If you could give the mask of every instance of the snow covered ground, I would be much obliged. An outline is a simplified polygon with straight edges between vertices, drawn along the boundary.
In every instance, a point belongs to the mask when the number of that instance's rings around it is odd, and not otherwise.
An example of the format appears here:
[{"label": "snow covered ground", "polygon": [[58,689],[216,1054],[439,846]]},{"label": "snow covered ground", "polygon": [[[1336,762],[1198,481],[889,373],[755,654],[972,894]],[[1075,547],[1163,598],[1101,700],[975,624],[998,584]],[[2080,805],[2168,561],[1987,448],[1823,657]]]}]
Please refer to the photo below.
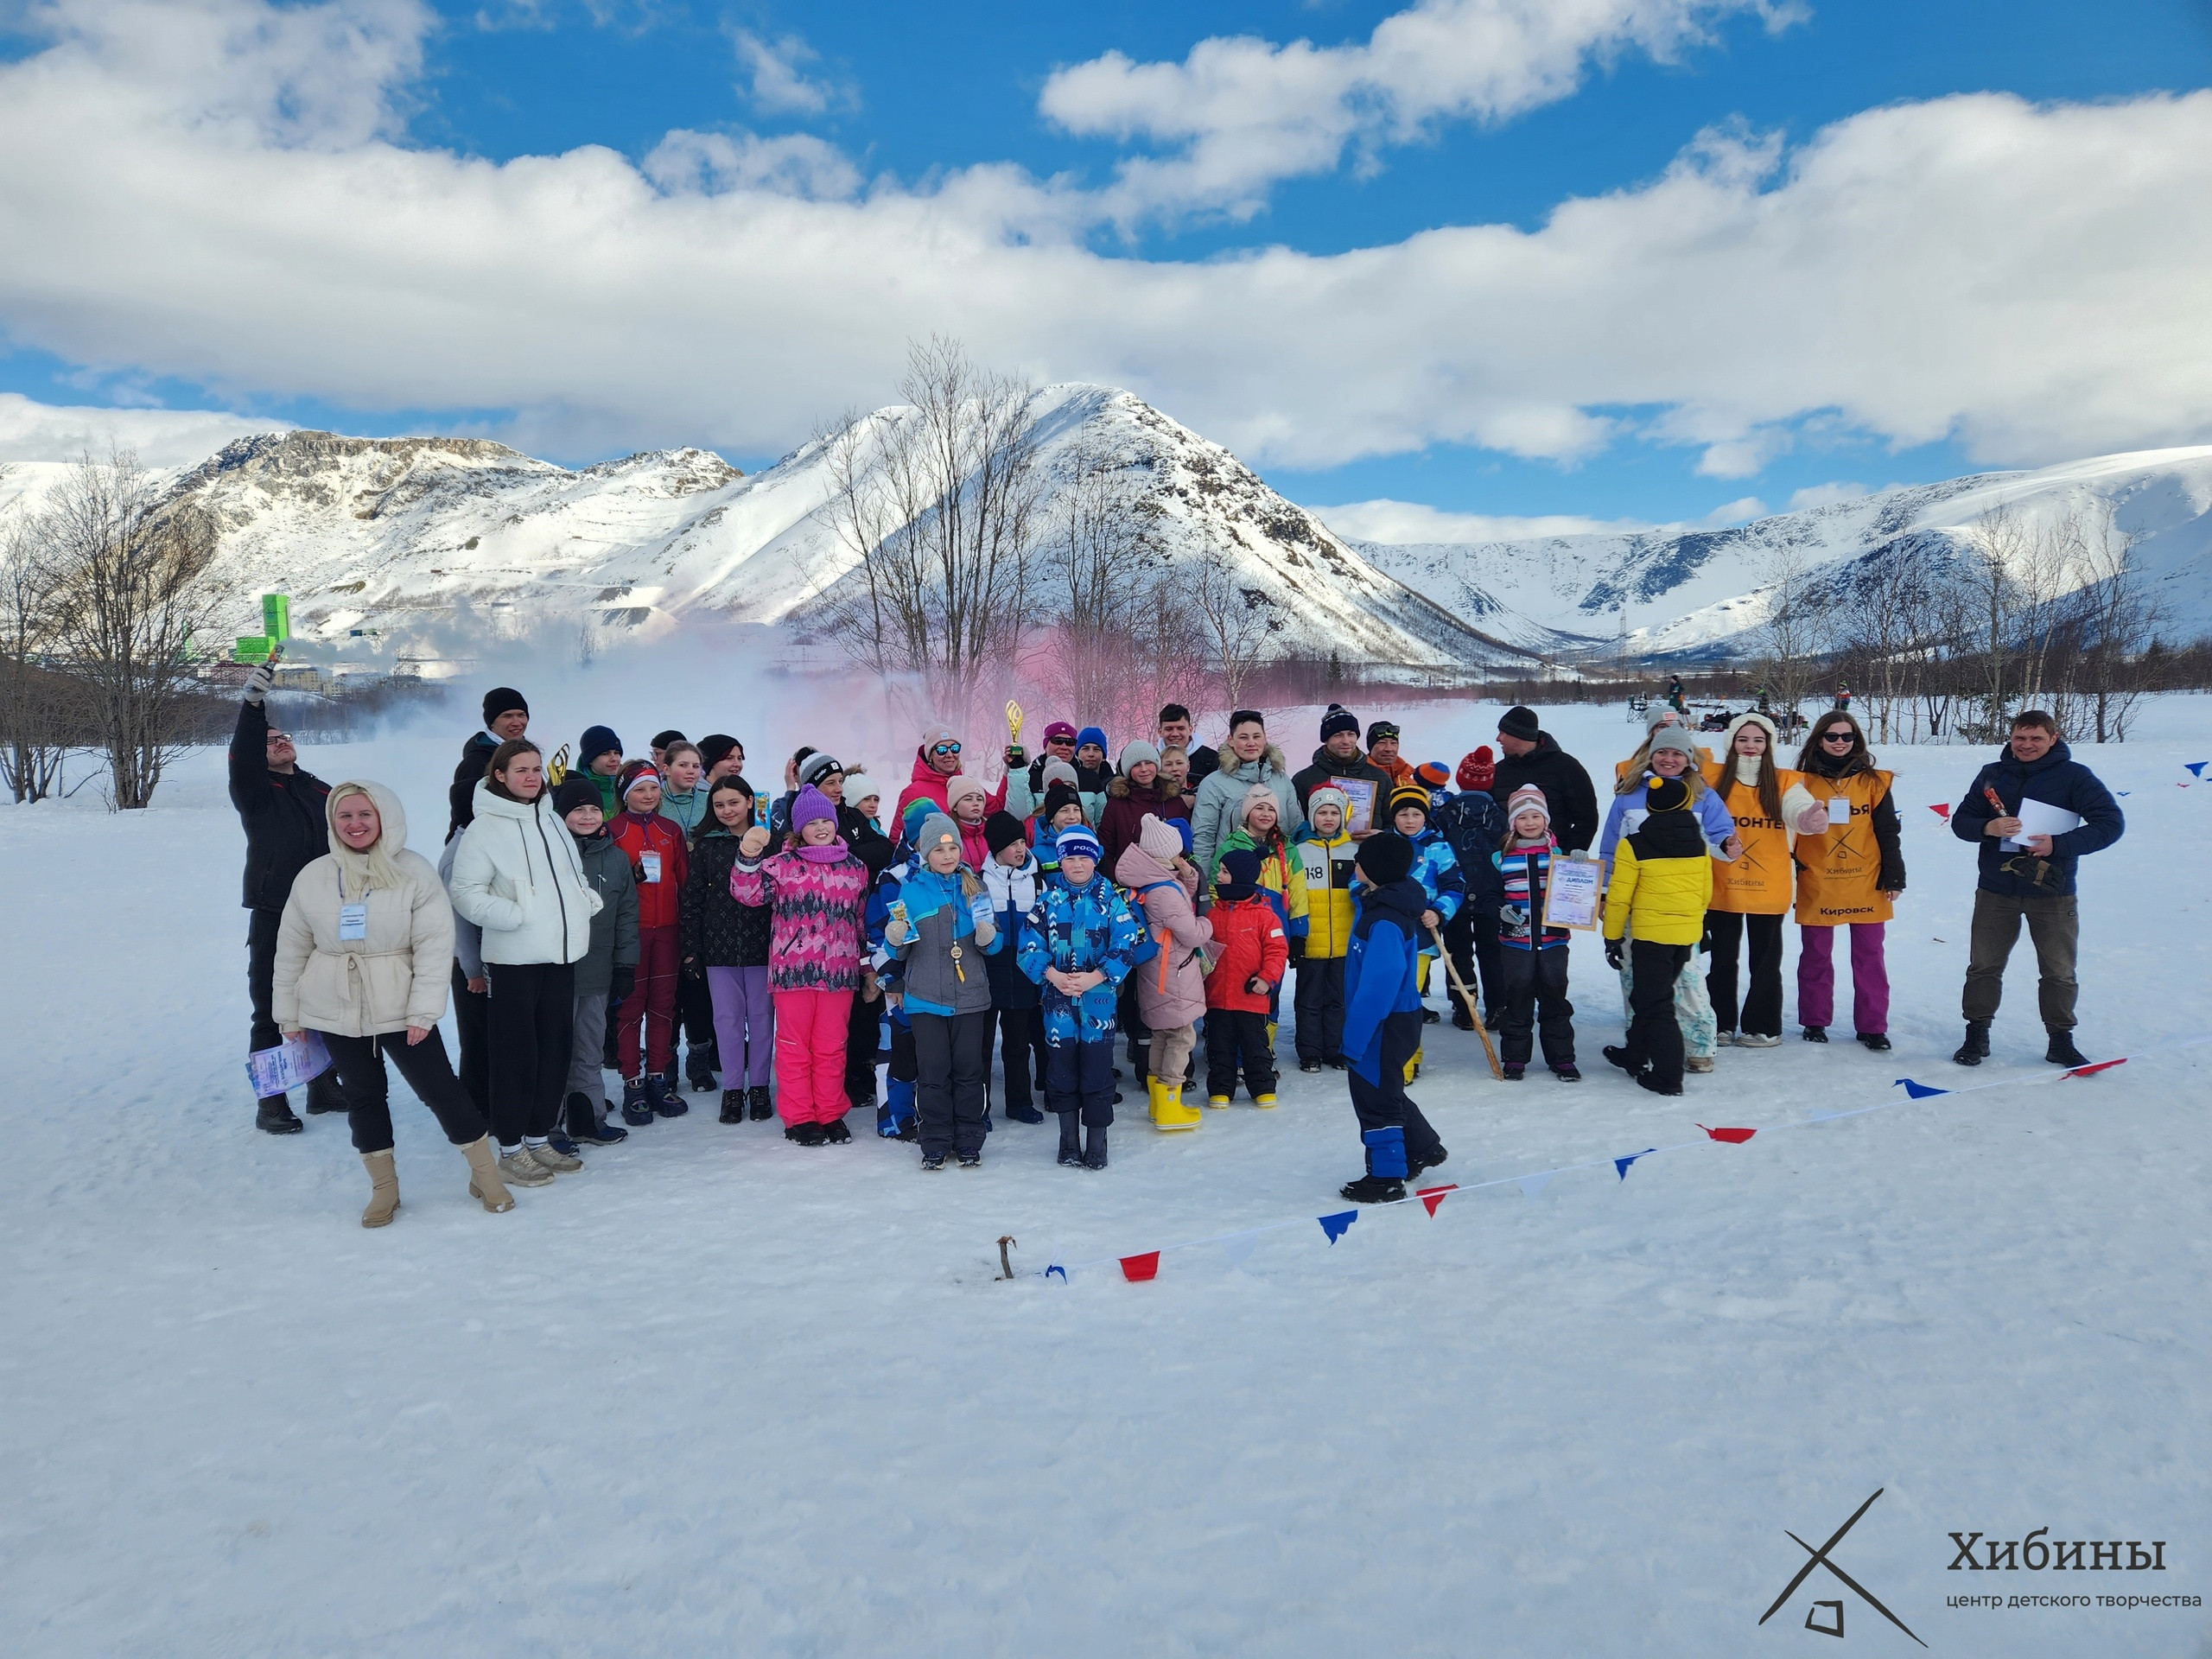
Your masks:
[{"label": "snow covered ground", "polygon": [[[1834,1559],[1936,1651],[2015,1656],[2212,1652],[2203,1610],[1950,1609],[1947,1595],[2212,1593],[2205,1111],[2212,1048],[2151,1057],[2092,1079],[1968,1093],[1557,1178],[1531,1199],[1513,1185],[1362,1217],[1333,1247],[1312,1224],[1265,1235],[1240,1268],[1211,1248],[1170,1253],[1157,1282],[993,1281],[1000,1234],[1029,1271],[1334,1211],[1359,1149],[1340,1077],[1288,1075],[1274,1115],[1239,1106],[1186,1136],[1155,1136],[1132,1103],[1103,1176],[1054,1167],[1048,1126],[1000,1125],[981,1173],[923,1176],[895,1142],[803,1152],[768,1124],[722,1128],[709,1109],[644,1130],[497,1217],[467,1199],[462,1163],[395,1081],[404,1211],[387,1231],[357,1225],[366,1183],[337,1119],[282,1141],[255,1133],[239,1066],[245,1021],[238,836],[213,753],[192,758],[149,812],[118,818],[78,804],[0,812],[0,878],[10,897],[0,980],[10,1059],[0,1285],[0,1625],[10,1654],[1745,1654],[1797,1649],[1815,1598],[1841,1599],[1854,1652],[1914,1649],[1857,1595],[1816,1571],[1763,1629],[1757,1619],[1818,1544],[1881,1488]],[[1893,1079],[2044,1082],[2030,959],[2016,958],[1992,1068],[1951,1067],[1974,862],[1925,804],[1957,798],[1978,754],[1895,750],[1912,887],[1891,934],[1897,1049],[1728,1050],[1680,1103],[1640,1094],[1597,1057],[1620,1028],[1618,995],[1594,946],[1574,946],[1585,1084],[1491,1083],[1472,1035],[1433,1028],[1421,1099],[1452,1153],[1438,1178],[1471,1183],[1698,1138],[1695,1125],[1774,1125],[1894,1097]],[[2176,788],[2212,750],[2207,702],[2170,699],[2124,748],[2075,751],[2128,795],[2128,838],[2084,866],[2082,1046],[2099,1058],[2211,1033],[2212,785]],[[2056,1540],[2166,1540],[2164,1573],[1949,1573],[1951,1531],[2014,1541],[2044,1526]],[[459,729],[309,752],[315,771],[396,784],[429,851]],[[1409,709],[1410,753],[1457,755],[1492,732],[1496,709]],[[1594,772],[1635,735],[1616,710],[1550,714]]]}]

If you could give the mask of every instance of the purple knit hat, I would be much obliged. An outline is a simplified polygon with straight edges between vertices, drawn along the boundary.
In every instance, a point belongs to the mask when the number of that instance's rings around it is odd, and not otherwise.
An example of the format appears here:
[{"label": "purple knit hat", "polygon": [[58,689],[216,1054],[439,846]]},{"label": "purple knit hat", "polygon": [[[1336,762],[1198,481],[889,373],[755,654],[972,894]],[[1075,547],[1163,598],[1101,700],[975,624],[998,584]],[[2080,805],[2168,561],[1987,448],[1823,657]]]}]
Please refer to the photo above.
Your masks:
[{"label": "purple knit hat", "polygon": [[835,824],[837,816],[836,808],[823,793],[810,785],[798,789],[791,810],[790,823],[794,835],[800,832],[810,822],[826,819]]}]

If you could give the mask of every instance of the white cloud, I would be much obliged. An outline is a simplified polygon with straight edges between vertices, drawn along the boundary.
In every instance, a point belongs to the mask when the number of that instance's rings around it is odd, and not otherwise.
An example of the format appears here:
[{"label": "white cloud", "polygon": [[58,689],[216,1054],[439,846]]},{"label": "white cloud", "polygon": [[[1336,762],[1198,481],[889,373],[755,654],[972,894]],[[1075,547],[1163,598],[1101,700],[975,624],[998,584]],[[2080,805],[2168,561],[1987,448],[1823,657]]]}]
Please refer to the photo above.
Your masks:
[{"label": "white cloud", "polygon": [[1124,222],[1191,208],[1224,208],[1242,218],[1257,211],[1275,181],[1336,169],[1349,148],[1369,167],[1378,146],[1420,141],[1445,121],[1501,121],[1573,94],[1588,67],[1636,50],[1663,62],[1711,38],[1712,25],[1730,15],[1753,13],[1777,29],[1803,15],[1789,0],[1422,0],[1382,21],[1363,43],[1319,48],[1303,39],[1281,46],[1252,36],[1207,38],[1179,63],[1136,62],[1117,50],[1053,73],[1039,98],[1041,112],[1071,133],[1173,146],[1173,155],[1125,160],[1109,198],[1113,216]]},{"label": "white cloud", "polygon": [[1793,512],[1816,507],[1833,505],[1860,499],[1870,493],[1868,486],[1854,482],[1833,481],[1797,489],[1789,498],[1787,509]]},{"label": "white cloud", "polygon": [[188,411],[45,405],[16,393],[0,392],[0,463],[42,461],[67,463],[87,454],[99,457],[118,448],[134,450],[143,463],[156,469],[195,465],[237,437],[286,429],[290,423],[217,411]]},{"label": "white cloud", "polygon": [[739,27],[731,32],[738,60],[747,72],[750,100],[763,113],[811,115],[824,113],[834,101],[844,101],[848,91],[808,76],[798,66],[818,60],[819,54],[799,35],[787,33],[771,40]]},{"label": "white cloud", "polygon": [[1731,133],[1707,136],[1644,185],[1561,204],[1541,226],[1459,226],[1323,257],[1279,247],[1199,264],[1103,257],[1082,242],[1110,203],[1007,165],[957,169],[920,188],[860,176],[821,142],[672,135],[647,170],[600,146],[498,163],[394,143],[427,17],[395,0],[336,0],[276,10],[245,0],[140,6],[71,0],[23,14],[49,43],[0,69],[0,327],[14,342],[100,372],[187,378],[232,402],[278,393],[360,408],[508,410],[513,441],[565,455],[678,441],[781,454],[829,410],[883,400],[912,336],[957,334],[984,361],[1039,377],[1123,384],[1258,463],[1316,467],[1447,441],[1547,459],[1583,455],[1627,429],[1610,410],[1666,410],[1638,435],[1708,448],[1821,423],[1904,446],[1952,438],[1979,461],[2016,465],[2212,439],[2212,92],[2056,107],[1991,94],[1889,105],[1831,124],[1796,150]]},{"label": "white cloud", "polygon": [[1352,540],[1392,544],[1472,543],[1592,534],[1626,534],[1653,528],[1642,521],[1622,519],[1610,521],[1574,515],[1506,516],[1449,512],[1425,505],[1385,498],[1330,506],[1313,506],[1309,509],[1339,536]]},{"label": "white cloud", "polygon": [[1751,496],[1738,499],[1716,507],[1692,528],[1710,530],[1727,528],[1767,516],[1769,509],[1758,497]]}]

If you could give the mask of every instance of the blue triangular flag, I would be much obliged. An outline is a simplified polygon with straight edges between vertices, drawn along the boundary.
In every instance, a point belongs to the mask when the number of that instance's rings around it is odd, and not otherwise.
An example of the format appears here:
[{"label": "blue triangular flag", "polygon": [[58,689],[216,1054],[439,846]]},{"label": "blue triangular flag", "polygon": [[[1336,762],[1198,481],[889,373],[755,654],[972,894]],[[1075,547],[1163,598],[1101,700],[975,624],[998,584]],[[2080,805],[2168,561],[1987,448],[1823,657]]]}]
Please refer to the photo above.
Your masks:
[{"label": "blue triangular flag", "polygon": [[2193,776],[2202,779],[2205,766],[2212,762],[2201,761],[2191,763],[2183,763],[2187,770],[2190,771]]},{"label": "blue triangular flag", "polygon": [[1630,1166],[1642,1157],[1656,1151],[1656,1147],[1651,1147],[1637,1154],[1617,1158],[1613,1160],[1620,1179],[1624,1182]]},{"label": "blue triangular flag", "polygon": [[1916,1100],[1923,1098],[1947,1094],[1949,1090],[1920,1084],[1912,1079],[1902,1077],[1894,1081],[1906,1089],[1910,1098]]},{"label": "blue triangular flag", "polygon": [[1064,1283],[1067,1282],[1068,1275],[1065,1268],[1058,1264],[1048,1266],[1044,1276],[1048,1279],[1056,1274],[1061,1278]]},{"label": "blue triangular flag", "polygon": [[1357,1218],[1357,1210],[1348,1211],[1316,1218],[1332,1246]]},{"label": "blue triangular flag", "polygon": [[2120,797],[2126,797],[2133,793],[2131,791],[2124,790],[2116,791],[2117,795]]}]

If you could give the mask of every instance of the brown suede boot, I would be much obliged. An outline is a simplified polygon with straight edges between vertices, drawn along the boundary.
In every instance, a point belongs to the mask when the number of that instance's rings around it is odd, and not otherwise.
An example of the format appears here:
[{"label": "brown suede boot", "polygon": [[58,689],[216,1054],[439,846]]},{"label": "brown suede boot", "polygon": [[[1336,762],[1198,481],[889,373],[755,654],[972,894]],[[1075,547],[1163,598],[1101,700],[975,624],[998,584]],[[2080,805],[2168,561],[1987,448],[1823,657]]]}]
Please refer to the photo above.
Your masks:
[{"label": "brown suede boot", "polygon": [[364,1228],[379,1228],[389,1224],[401,1203],[392,1149],[359,1154],[372,1180],[371,1199],[361,1217]]},{"label": "brown suede boot", "polygon": [[501,1213],[513,1209],[513,1200],[498,1170],[495,1154],[487,1135],[461,1148],[471,1169],[470,1195],[480,1200],[488,1212]]}]

